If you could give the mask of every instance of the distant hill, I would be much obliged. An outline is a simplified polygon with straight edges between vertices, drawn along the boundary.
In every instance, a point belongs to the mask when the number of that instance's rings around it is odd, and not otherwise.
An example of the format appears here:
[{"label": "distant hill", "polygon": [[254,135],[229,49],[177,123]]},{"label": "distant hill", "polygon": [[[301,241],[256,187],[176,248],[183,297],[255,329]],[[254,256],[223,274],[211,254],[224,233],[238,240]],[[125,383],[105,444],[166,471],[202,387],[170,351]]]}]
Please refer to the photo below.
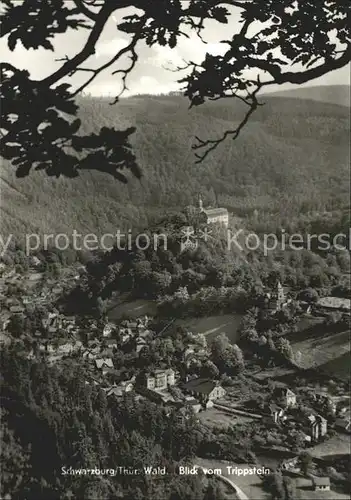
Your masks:
[{"label": "distant hill", "polygon": [[350,106],[350,92],[351,90],[349,85],[333,85],[327,86],[323,86],[303,87],[295,89],[271,93],[272,94],[265,94],[270,97],[276,97],[305,99],[346,106]]},{"label": "distant hill", "polygon": [[13,167],[3,161],[1,176],[1,231],[19,234],[26,232],[55,233],[76,230],[84,233],[95,232],[114,232],[118,229],[145,227],[152,219],[170,209],[179,209],[195,201],[200,191],[205,205],[224,206],[234,213],[244,215],[256,209],[262,212],[275,212],[287,216],[314,209],[320,210],[337,208],[347,204],[349,199],[349,112],[345,106],[300,99],[270,96],[265,97],[265,105],[260,108],[236,141],[227,140],[201,164],[194,164],[194,153],[191,148],[195,135],[205,138],[216,138],[240,120],[246,110],[241,102],[227,100],[212,102],[189,111],[187,100],[180,96],[138,96],[121,100],[118,105],[110,106],[108,99],[81,98],[80,116],[82,120],[84,131],[97,131],[102,125],[119,127],[134,124],[138,127],[134,139],[135,150],[144,175],[141,182],[133,179],[125,186],[108,176],[98,172],[87,172],[76,179],[52,179],[37,171],[23,179],[16,179]]}]

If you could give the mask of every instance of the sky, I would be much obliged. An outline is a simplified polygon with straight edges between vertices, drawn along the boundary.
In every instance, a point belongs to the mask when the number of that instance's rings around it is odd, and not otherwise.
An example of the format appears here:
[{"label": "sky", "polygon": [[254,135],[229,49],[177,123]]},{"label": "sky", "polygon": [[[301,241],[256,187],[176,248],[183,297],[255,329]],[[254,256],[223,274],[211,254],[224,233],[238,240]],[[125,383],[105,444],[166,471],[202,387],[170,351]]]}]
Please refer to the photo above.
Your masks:
[{"label": "sky", "polygon": [[[127,80],[128,90],[123,96],[146,93],[155,94],[165,93],[179,89],[177,80],[183,75],[170,70],[183,65],[183,60],[201,61],[206,53],[221,54],[227,46],[218,42],[233,34],[240,25],[240,10],[233,10],[229,25],[220,25],[216,22],[209,21],[206,26],[204,37],[209,43],[205,44],[193,33],[187,38],[180,39],[176,48],[162,47],[157,46],[149,48],[142,41],[138,49],[139,61]],[[10,62],[15,66],[21,69],[27,69],[33,79],[41,79],[58,69],[64,63],[56,60],[66,56],[73,56],[82,49],[89,31],[79,30],[57,36],[53,42],[55,53],[43,49],[33,50],[26,50],[19,43],[13,53],[7,47],[5,38],[0,41],[1,60]],[[83,66],[95,68],[104,63],[120,49],[128,43],[128,35],[117,31],[116,24],[122,15],[118,19],[111,17],[105,28],[97,45],[95,54]],[[118,66],[114,66],[100,74],[90,86],[86,88],[85,92],[95,96],[115,96],[121,91],[121,80],[120,75],[112,76],[111,71],[125,67],[128,63],[128,59],[123,59]],[[350,68],[346,67],[310,82],[305,86],[345,84],[350,84]],[[89,77],[89,73],[79,72],[69,81],[78,87]],[[283,90],[297,87],[292,85],[279,86],[279,90]],[[126,9],[118,14],[127,15],[131,12]],[[278,86],[271,86],[268,91],[278,90]]]}]

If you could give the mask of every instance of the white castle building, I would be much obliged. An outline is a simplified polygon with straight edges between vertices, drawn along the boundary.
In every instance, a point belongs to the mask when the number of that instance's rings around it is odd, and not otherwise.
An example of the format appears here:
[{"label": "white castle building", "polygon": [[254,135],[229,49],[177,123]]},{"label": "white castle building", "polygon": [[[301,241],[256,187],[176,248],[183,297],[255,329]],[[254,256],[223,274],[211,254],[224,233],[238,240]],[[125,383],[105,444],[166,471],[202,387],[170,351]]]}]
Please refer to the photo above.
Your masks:
[{"label": "white castle building", "polygon": [[229,217],[228,210],[224,208],[212,208],[204,209],[202,199],[200,195],[198,205],[197,212],[203,214],[206,218],[207,224],[216,223],[225,225],[227,228],[229,221]]}]

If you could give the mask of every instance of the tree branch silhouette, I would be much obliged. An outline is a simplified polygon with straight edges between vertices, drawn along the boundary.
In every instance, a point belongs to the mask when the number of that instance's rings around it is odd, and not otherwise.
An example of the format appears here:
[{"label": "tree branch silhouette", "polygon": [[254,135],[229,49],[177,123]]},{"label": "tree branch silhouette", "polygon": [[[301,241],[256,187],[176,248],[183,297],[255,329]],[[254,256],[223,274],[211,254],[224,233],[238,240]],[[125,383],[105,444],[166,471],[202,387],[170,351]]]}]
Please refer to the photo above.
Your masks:
[{"label": "tree branch silhouette", "polygon": [[[123,131],[102,128],[99,135],[83,135],[78,115],[79,107],[74,99],[93,82],[96,77],[129,55],[130,61],[126,68],[113,68],[112,75],[121,80],[122,89],[113,101],[114,105],[127,89],[127,78],[133,71],[138,60],[137,44],[140,40],[150,47],[159,46],[177,47],[179,40],[193,33],[206,43],[204,33],[206,21],[228,24],[234,12],[240,15],[240,26],[234,25],[232,38],[222,41],[227,47],[225,54],[215,56],[207,53],[202,63],[187,62],[182,70],[188,73],[177,82],[184,85],[184,95],[189,99],[190,107],[202,105],[207,101],[229,98],[235,98],[244,102],[248,109],[240,124],[217,139],[198,138],[193,148],[196,152],[196,162],[202,161],[227,138],[237,139],[259,105],[258,96],[262,89],[273,84],[303,84],[349,64],[351,57],[351,40],[349,26],[351,4],[349,0],[297,0],[293,3],[289,0],[199,0],[192,2],[177,0],[76,0],[68,3],[63,0],[29,0],[21,2],[3,0],[4,8],[1,15],[2,34],[12,52],[20,41],[26,49],[42,49],[55,51],[51,41],[56,35],[79,29],[89,33],[82,49],[72,57],[66,56],[57,70],[40,80],[33,80],[27,71],[21,70],[8,62],[1,65],[1,124],[0,151],[3,157],[11,161],[18,176],[28,175],[32,168],[45,170],[48,175],[76,177],[81,170],[96,168],[124,182],[128,177],[120,172],[125,168],[140,179],[141,174],[132,151],[130,138],[136,128],[131,127]],[[116,11],[121,13],[121,20],[116,22],[118,30],[131,38],[126,46],[97,68],[91,67],[90,62],[107,22]],[[89,77],[75,89],[69,79],[79,72],[91,73]],[[127,8],[129,13],[123,15],[121,11]]]}]

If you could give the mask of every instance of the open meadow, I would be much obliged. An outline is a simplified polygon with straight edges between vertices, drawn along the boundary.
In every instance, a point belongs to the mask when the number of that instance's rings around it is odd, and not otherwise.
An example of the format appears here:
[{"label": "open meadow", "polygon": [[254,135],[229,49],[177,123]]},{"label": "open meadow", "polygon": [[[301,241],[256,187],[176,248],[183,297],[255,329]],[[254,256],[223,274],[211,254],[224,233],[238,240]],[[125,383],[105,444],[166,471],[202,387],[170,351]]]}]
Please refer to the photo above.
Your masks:
[{"label": "open meadow", "polygon": [[156,302],[149,300],[141,300],[127,301],[124,302],[120,301],[116,301],[116,303],[112,303],[108,309],[108,316],[110,321],[117,321],[122,319],[125,317],[132,318],[136,318],[147,314],[152,316],[156,314]]},{"label": "open meadow", "polygon": [[296,342],[292,342],[292,346],[296,360],[299,366],[306,369],[320,367],[329,365],[329,371],[331,376],[333,375],[330,369],[335,361],[335,367],[338,371],[339,365],[338,358],[344,358],[346,368],[347,361],[350,357],[350,340],[348,331],[343,332],[327,334],[304,339]]},{"label": "open meadow", "polygon": [[232,343],[236,343],[238,339],[238,332],[241,322],[242,316],[238,314],[228,314],[224,315],[217,315],[199,318],[190,318],[179,320],[175,323],[187,327],[192,333],[200,333],[206,335],[208,342],[211,342],[219,333],[225,333]]}]

